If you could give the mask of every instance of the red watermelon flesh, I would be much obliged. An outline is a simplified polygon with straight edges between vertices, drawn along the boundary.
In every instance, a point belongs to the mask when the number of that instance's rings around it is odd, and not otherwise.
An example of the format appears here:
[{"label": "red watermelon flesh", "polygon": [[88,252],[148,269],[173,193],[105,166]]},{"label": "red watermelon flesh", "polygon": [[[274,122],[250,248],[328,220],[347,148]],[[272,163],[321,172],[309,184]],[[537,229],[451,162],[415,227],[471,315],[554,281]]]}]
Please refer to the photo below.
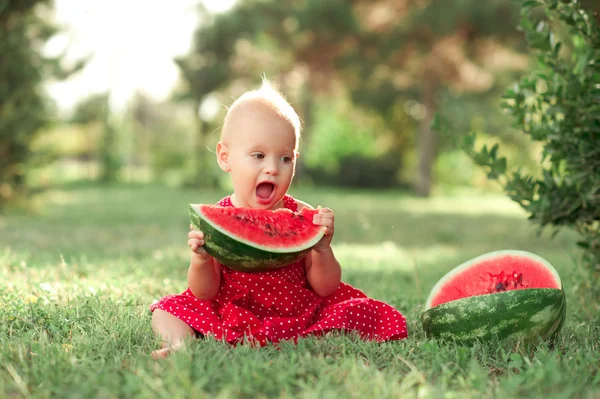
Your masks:
[{"label": "red watermelon flesh", "polygon": [[203,216],[222,231],[242,242],[248,243],[256,247],[263,247],[275,252],[278,248],[287,251],[291,248],[306,246],[307,241],[318,239],[322,236],[322,226],[312,224],[313,216],[320,211],[304,207],[299,213],[283,208],[275,210],[268,210],[256,208],[245,208],[225,207],[203,204],[198,206]]},{"label": "red watermelon flesh", "polygon": [[529,252],[508,250],[492,252],[474,259],[454,269],[438,282],[427,301],[426,309],[448,302],[468,297],[515,290],[538,288],[562,288],[561,282],[557,272],[547,261]]}]

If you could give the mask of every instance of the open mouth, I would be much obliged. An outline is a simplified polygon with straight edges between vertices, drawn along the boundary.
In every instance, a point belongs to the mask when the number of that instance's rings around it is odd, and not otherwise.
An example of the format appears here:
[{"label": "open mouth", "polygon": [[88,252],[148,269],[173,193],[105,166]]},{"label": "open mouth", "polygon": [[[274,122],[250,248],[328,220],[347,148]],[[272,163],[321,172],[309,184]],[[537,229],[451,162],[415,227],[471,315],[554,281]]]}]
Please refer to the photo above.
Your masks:
[{"label": "open mouth", "polygon": [[264,204],[265,204],[269,203],[272,197],[274,192],[275,186],[273,183],[265,182],[259,184],[256,188],[256,195],[259,203]]}]

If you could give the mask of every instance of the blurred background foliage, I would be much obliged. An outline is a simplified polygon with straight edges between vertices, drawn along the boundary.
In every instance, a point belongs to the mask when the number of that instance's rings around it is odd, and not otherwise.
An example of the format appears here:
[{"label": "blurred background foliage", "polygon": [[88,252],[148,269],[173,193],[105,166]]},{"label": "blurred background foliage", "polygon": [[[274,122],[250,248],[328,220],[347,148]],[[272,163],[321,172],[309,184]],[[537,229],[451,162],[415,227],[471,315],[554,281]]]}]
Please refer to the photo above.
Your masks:
[{"label": "blurred background foliage", "polygon": [[[475,187],[499,190],[461,149],[462,135],[478,130],[480,144],[500,143],[509,162],[535,174],[541,147],[513,128],[511,119],[501,110],[499,100],[503,93],[536,65],[519,25],[521,3],[513,0],[276,0],[239,0],[225,12],[212,12],[200,2],[191,12],[198,13],[198,24],[188,53],[174,59],[181,76],[168,99],[156,99],[140,91],[132,95],[124,108],[111,108],[111,88],[80,99],[71,109],[58,109],[44,88],[47,82],[67,78],[86,67],[86,59],[68,62],[61,57],[43,56],[42,46],[62,29],[54,24],[52,0],[0,0],[0,209],[25,197],[31,192],[74,180],[146,182],[213,187],[228,185],[228,178],[217,170],[213,154],[225,108],[238,95],[257,86],[263,73],[275,82],[301,115],[303,128],[296,184],[366,188],[404,188],[424,197],[445,187]],[[438,132],[431,128],[435,112],[441,112],[454,129]],[[590,0],[580,3],[593,12],[600,10],[600,3]]]}]

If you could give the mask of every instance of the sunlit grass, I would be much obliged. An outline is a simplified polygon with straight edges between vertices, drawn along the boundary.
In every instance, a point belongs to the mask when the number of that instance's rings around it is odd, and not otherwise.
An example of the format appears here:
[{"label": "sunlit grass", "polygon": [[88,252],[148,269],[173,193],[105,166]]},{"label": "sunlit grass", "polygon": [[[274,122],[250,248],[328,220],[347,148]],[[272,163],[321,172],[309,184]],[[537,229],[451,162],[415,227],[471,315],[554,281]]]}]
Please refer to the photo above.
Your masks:
[{"label": "sunlit grass", "polygon": [[438,268],[458,266],[453,264],[444,265],[447,260],[459,255],[459,251],[458,247],[447,245],[435,245],[425,248],[408,248],[401,247],[390,241],[385,241],[379,244],[342,243],[334,246],[334,251],[338,260],[344,265],[344,269],[350,273],[354,271],[368,271],[372,272],[393,271],[411,274],[417,272],[420,267],[430,267],[433,265]]},{"label": "sunlit grass", "polygon": [[[270,348],[231,347],[211,340],[191,341],[188,350],[159,363],[147,356],[158,345],[151,333],[148,305],[166,294],[185,290],[189,251],[186,245],[188,226],[187,203],[215,202],[227,193],[172,189],[158,186],[112,186],[81,185],[48,191],[36,198],[34,215],[17,212],[0,219],[0,397],[307,397],[574,397],[594,397],[600,393],[600,377],[597,360],[600,356],[600,312],[597,299],[589,296],[589,280],[577,262],[576,235],[566,232],[551,240],[547,234],[539,236],[518,207],[503,196],[462,192],[448,197],[416,198],[401,192],[366,192],[314,189],[297,190],[292,194],[312,204],[332,207],[336,214],[335,252],[342,265],[344,281],[398,308],[408,317],[410,338],[401,342],[378,344],[341,334]],[[426,340],[418,320],[425,300],[435,282],[452,267],[485,252],[509,248],[529,250],[549,260],[560,272],[568,300],[567,322],[555,347],[530,348],[497,343],[464,347]]]}]

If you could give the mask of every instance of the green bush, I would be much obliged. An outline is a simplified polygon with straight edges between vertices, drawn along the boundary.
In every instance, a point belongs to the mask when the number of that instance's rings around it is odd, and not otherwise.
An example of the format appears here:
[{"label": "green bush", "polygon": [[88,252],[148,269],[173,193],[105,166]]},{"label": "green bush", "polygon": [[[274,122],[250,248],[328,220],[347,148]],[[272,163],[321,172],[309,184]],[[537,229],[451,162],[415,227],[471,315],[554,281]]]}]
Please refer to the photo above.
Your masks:
[{"label": "green bush", "polygon": [[[543,145],[542,170],[539,176],[519,170],[508,172],[506,158],[498,156],[499,145],[474,150],[475,134],[466,135],[465,147],[472,159],[489,170],[488,178],[500,180],[509,196],[528,212],[531,220],[543,227],[547,226],[572,228],[578,232],[582,238],[578,245],[584,249],[584,261],[598,274],[600,270],[600,29],[594,18],[580,7],[577,1],[542,0],[521,2],[523,16],[521,26],[530,47],[537,53],[538,68],[506,93],[504,104],[517,129]],[[539,14],[541,5],[544,12]]]},{"label": "green bush", "polygon": [[48,17],[51,13],[53,1],[47,0],[25,0],[21,1],[0,1],[0,52],[2,59],[0,63],[0,211],[10,202],[26,199],[33,189],[27,180],[27,169],[46,164],[54,158],[49,154],[34,153],[32,146],[41,132],[53,124],[54,110],[52,104],[43,88],[44,82],[50,79],[62,80],[81,69],[85,64],[85,60],[78,60],[72,63],[67,62],[62,55],[55,57],[45,56],[42,50],[44,46],[60,29]]},{"label": "green bush", "polygon": [[403,165],[403,152],[397,143],[403,141],[398,136],[406,132],[390,132],[381,117],[375,113],[356,109],[345,99],[337,98],[333,100],[322,100],[317,103],[314,124],[311,128],[306,145],[306,154],[302,153],[306,173],[312,182],[319,185],[350,187],[380,188],[398,186],[398,173]]},{"label": "green bush", "polygon": [[307,167],[306,171],[316,185],[320,185],[336,187],[361,188],[373,188],[408,187],[397,180],[401,163],[401,159],[399,155],[392,153],[388,153],[383,156],[377,157],[369,157],[358,153],[341,156],[337,161],[339,165],[339,169],[335,170],[320,166],[314,167]]}]

